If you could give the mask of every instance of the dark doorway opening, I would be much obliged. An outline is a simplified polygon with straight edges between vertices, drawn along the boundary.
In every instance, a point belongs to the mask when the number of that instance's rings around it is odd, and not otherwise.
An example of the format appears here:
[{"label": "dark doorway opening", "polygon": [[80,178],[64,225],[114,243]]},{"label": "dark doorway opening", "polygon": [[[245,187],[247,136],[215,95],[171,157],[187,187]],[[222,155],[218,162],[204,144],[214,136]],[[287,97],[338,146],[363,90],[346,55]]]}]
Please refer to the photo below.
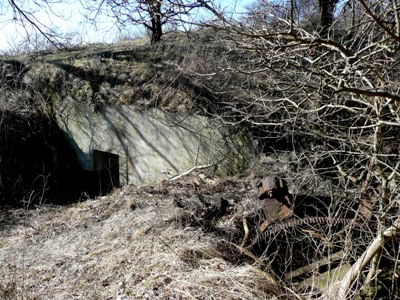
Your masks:
[{"label": "dark doorway opening", "polygon": [[99,194],[106,194],[113,190],[116,186],[117,188],[120,184],[119,177],[119,156],[112,153],[95,150],[93,150],[93,163],[94,171],[98,174],[99,186]]}]

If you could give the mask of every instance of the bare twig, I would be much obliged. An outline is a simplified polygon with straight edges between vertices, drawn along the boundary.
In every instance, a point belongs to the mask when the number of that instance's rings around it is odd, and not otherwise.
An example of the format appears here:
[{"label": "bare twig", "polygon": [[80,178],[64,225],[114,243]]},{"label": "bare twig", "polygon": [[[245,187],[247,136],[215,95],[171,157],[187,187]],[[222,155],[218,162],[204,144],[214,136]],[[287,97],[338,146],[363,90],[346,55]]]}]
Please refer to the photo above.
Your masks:
[{"label": "bare twig", "polygon": [[171,181],[177,180],[178,179],[189,174],[194,171],[208,168],[213,166],[214,165],[212,162],[211,164],[196,166],[193,167],[184,172],[169,179]]}]

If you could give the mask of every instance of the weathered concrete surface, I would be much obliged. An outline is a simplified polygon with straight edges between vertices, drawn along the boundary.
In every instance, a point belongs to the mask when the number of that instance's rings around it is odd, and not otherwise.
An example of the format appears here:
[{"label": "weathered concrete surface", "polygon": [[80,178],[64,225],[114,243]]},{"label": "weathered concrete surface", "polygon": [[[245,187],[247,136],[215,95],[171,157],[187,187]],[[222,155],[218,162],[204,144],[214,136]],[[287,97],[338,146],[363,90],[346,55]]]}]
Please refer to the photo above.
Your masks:
[{"label": "weathered concrete surface", "polygon": [[138,111],[127,105],[103,107],[95,113],[92,106],[74,101],[65,100],[54,104],[58,124],[65,133],[76,151],[79,163],[84,169],[94,171],[99,168],[93,158],[96,151],[103,151],[118,155],[119,165],[119,183],[123,185],[129,183],[140,185],[157,182],[174,174],[178,174],[196,165],[203,165],[215,163],[219,171],[226,173],[240,171],[254,154],[252,143],[242,137],[229,138],[205,117],[195,116],[188,114],[170,114],[157,109]]}]

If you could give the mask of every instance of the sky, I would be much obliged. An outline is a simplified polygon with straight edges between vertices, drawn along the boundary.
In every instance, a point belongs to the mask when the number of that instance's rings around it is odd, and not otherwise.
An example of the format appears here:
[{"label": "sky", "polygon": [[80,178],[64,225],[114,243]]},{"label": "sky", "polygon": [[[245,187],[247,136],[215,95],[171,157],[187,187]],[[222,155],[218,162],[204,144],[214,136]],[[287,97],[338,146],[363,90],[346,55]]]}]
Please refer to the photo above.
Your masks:
[{"label": "sky", "polygon": [[[53,14],[48,13],[48,9],[41,10],[35,13],[35,17],[43,24],[52,28],[57,28],[59,32],[70,35],[71,40],[71,44],[110,43],[112,43],[124,38],[132,38],[144,36],[145,32],[143,26],[133,26],[129,28],[124,32],[120,32],[112,26],[114,19],[103,17],[96,27],[86,22],[81,12],[79,1],[69,4],[62,3],[52,6],[57,15],[63,15],[63,18],[57,17]],[[39,35],[29,34],[30,40],[28,44],[26,41],[26,33],[22,26],[13,21],[13,12],[7,1],[0,1],[0,54],[9,54],[15,52],[28,51],[28,45],[35,47],[45,44],[45,39]],[[235,10],[240,12],[244,11],[245,6],[254,1],[252,0],[239,0],[235,1],[229,0],[216,0],[216,4],[227,11],[231,11]],[[25,1],[28,4],[31,0]]]}]

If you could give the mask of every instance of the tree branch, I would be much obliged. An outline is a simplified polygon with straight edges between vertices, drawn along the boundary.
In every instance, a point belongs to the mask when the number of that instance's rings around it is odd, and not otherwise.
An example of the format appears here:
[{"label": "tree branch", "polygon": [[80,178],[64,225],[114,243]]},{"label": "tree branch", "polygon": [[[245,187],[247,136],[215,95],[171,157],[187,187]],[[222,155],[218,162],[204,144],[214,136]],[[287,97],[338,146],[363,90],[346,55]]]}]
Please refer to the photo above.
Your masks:
[{"label": "tree branch", "polygon": [[339,285],[338,292],[338,299],[348,299],[347,297],[352,285],[356,279],[360,276],[361,272],[365,269],[372,260],[377,253],[381,250],[384,244],[394,239],[400,232],[400,218],[399,216],[393,225],[385,229],[383,233],[379,236],[375,238],[367,249],[346,274],[342,280]]}]

